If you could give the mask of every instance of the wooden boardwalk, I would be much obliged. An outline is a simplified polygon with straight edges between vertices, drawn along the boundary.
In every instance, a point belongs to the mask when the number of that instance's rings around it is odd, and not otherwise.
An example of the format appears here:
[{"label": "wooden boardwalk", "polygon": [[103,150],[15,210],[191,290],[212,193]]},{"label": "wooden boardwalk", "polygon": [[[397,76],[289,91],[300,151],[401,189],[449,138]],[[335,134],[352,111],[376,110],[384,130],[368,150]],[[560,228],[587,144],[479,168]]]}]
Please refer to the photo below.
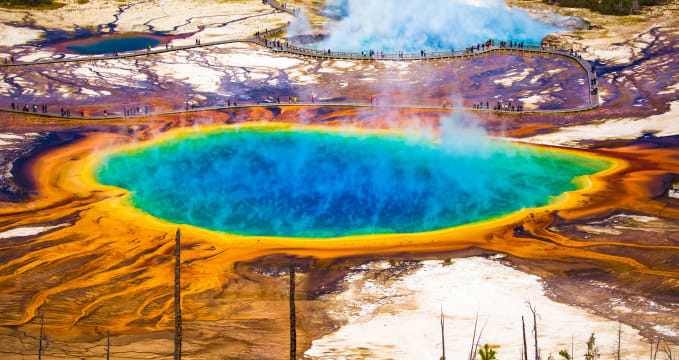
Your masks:
[{"label": "wooden boardwalk", "polygon": [[144,112],[135,112],[127,116],[121,113],[111,113],[107,116],[99,115],[90,115],[80,116],[80,113],[74,113],[68,116],[50,112],[46,113],[27,111],[15,110],[4,108],[0,108],[0,112],[10,113],[60,119],[77,120],[100,120],[98,121],[129,119],[141,119],[155,116],[183,114],[240,109],[258,107],[263,108],[286,107],[322,107],[355,108],[390,109],[394,110],[403,109],[413,109],[439,111],[463,111],[483,113],[498,113],[519,115],[524,114],[558,114],[580,112],[593,109],[592,105],[580,108],[572,109],[538,110],[511,111],[488,109],[478,109],[467,107],[433,106],[429,105],[407,104],[395,104],[375,105],[368,103],[334,102],[317,101],[313,103],[309,102],[285,103],[240,103],[236,106],[215,106],[197,107],[186,110],[173,110],[158,112],[151,112],[147,114]]},{"label": "wooden boardwalk", "polygon": [[[596,75],[588,62],[565,51],[545,48],[539,45],[528,44],[510,47],[498,41],[493,41],[491,46],[479,48],[472,47],[462,50],[439,51],[420,53],[408,52],[390,53],[376,52],[372,55],[368,52],[335,52],[291,45],[274,37],[287,32],[288,24],[280,27],[256,34],[252,38],[216,41],[190,45],[154,48],[141,51],[120,53],[116,55],[105,55],[41,60],[29,62],[0,63],[0,68],[6,68],[84,62],[102,61],[147,56],[214,46],[232,43],[253,43],[270,49],[273,55],[280,53],[326,60],[373,61],[427,61],[453,59],[464,59],[499,52],[518,54],[540,54],[565,57],[574,61],[586,72],[589,83],[596,82]],[[593,95],[588,85],[589,102],[586,106],[570,109],[548,110],[510,111],[487,109],[477,109],[460,107],[454,108],[446,108],[421,105],[387,105],[377,106],[361,103],[340,103],[326,102],[289,104],[251,104],[227,107],[218,106],[204,107],[186,110],[176,110],[149,114],[141,113],[128,116],[111,114],[110,116],[74,116],[68,117],[53,113],[28,112],[3,108],[0,111],[5,112],[69,119],[103,120],[108,119],[138,118],[156,115],[164,115],[241,108],[257,106],[263,107],[280,106],[322,106],[345,107],[406,108],[478,111],[487,111],[518,114],[533,113],[567,113],[591,110],[599,106],[599,95]],[[296,16],[296,11],[284,7],[272,0],[266,2],[277,10]]]}]

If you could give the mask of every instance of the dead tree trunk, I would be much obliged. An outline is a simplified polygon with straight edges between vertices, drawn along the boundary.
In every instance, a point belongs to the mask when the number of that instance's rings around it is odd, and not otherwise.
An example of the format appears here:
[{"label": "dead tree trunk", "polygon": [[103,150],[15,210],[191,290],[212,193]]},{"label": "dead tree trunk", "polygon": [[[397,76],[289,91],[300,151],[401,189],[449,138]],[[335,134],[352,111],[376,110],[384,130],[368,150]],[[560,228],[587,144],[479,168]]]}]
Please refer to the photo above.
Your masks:
[{"label": "dead tree trunk", "polygon": [[619,322],[618,336],[617,351],[617,360],[620,360],[621,339],[621,323]]},{"label": "dead tree trunk", "polygon": [[534,340],[535,356],[535,360],[539,360],[539,349],[538,342],[537,321],[537,312],[536,307],[532,305],[530,301],[527,302],[527,303],[530,310],[533,316],[533,324],[534,324],[533,328]]},{"label": "dead tree trunk", "polygon": [[473,359],[475,356],[475,347],[476,337],[478,318],[478,311],[477,311],[474,328],[473,336],[470,350],[469,359],[469,360],[473,360]]},{"label": "dead tree trunk", "polygon": [[180,230],[177,229],[175,241],[175,270],[174,291],[175,313],[175,320],[174,324],[175,328],[174,349],[174,360],[181,360],[182,333],[181,306],[180,268],[181,261],[180,258],[181,247],[180,249]]},{"label": "dead tree trunk", "polygon": [[41,315],[41,322],[39,344],[38,360],[41,360],[43,346],[44,330],[44,312],[42,312]]},{"label": "dead tree trunk", "polygon": [[290,283],[289,290],[289,296],[290,318],[290,360],[296,360],[296,326],[295,303],[295,267],[291,263],[290,267],[289,278]]},{"label": "dead tree trunk", "polygon": [[653,360],[656,360],[658,351],[660,346],[660,339],[657,339],[655,350],[652,355]]},{"label": "dead tree trunk", "polygon": [[527,342],[525,329],[525,325],[524,316],[522,316],[522,322],[523,340],[523,351],[524,349],[523,355],[523,359],[528,360],[527,347]]},{"label": "dead tree trunk", "polygon": [[444,315],[441,307],[441,312],[440,323],[441,329],[442,349],[442,355],[441,360],[445,360],[446,359],[445,352],[445,345],[444,326],[445,321],[444,319]]}]

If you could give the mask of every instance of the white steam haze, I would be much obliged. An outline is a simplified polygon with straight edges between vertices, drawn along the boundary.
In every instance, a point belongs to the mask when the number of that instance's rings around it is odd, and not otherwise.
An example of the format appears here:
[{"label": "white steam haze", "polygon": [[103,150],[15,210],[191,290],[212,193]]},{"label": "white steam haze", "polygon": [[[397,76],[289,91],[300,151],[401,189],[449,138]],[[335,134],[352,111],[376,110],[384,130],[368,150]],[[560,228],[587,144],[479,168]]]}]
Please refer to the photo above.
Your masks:
[{"label": "white steam haze", "polygon": [[329,0],[328,8],[342,19],[338,22],[327,24],[328,37],[316,47],[338,51],[345,50],[409,51],[462,49],[471,45],[491,39],[521,41],[528,43],[539,43],[543,37],[557,29],[550,25],[533,19],[528,13],[520,9],[510,8],[501,0]]}]

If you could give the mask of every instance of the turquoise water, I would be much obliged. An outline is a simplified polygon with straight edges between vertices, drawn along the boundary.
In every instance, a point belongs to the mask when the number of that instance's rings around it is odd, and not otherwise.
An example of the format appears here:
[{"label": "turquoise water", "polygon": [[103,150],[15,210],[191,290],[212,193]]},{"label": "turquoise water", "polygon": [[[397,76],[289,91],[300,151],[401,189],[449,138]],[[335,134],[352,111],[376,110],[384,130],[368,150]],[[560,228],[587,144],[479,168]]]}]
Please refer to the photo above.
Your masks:
[{"label": "turquoise water", "polygon": [[574,177],[599,171],[606,167],[606,162],[479,139],[468,141],[462,147],[431,141],[423,137],[289,130],[274,132],[249,128],[189,134],[136,150],[117,153],[104,160],[95,171],[99,182],[130,190],[135,206],[159,218],[225,232],[246,235],[308,237],[329,237],[371,233],[409,233],[441,229],[494,217],[524,208],[546,205],[552,196],[577,188],[572,182]]},{"label": "turquoise water", "polygon": [[154,47],[160,43],[160,40],[152,36],[136,35],[134,36],[120,36],[102,37],[79,41],[73,44],[66,46],[67,49],[75,53],[85,55],[111,54],[115,51],[121,52],[134,51],[145,49],[149,46]]}]

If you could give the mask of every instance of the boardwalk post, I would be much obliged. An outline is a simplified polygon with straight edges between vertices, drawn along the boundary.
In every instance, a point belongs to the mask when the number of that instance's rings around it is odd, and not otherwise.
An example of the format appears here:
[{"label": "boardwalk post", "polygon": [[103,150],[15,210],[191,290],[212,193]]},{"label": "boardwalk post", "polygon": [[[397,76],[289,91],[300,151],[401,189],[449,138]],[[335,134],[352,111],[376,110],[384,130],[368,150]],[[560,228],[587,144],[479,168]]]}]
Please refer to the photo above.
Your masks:
[{"label": "boardwalk post", "polygon": [[180,243],[180,230],[177,229],[175,241],[175,285],[174,291],[175,313],[175,319],[174,324],[175,328],[174,349],[174,360],[181,360],[182,331],[181,308],[181,299],[180,276],[180,250],[181,252]]},{"label": "boardwalk post", "polygon": [[290,360],[296,360],[296,325],[295,302],[294,296],[295,294],[295,268],[292,263],[289,268],[289,280],[290,284],[289,289],[289,296],[290,318]]},{"label": "boardwalk post", "polygon": [[110,332],[111,331],[107,330],[107,339],[106,356],[106,360],[109,360],[110,358]]}]

